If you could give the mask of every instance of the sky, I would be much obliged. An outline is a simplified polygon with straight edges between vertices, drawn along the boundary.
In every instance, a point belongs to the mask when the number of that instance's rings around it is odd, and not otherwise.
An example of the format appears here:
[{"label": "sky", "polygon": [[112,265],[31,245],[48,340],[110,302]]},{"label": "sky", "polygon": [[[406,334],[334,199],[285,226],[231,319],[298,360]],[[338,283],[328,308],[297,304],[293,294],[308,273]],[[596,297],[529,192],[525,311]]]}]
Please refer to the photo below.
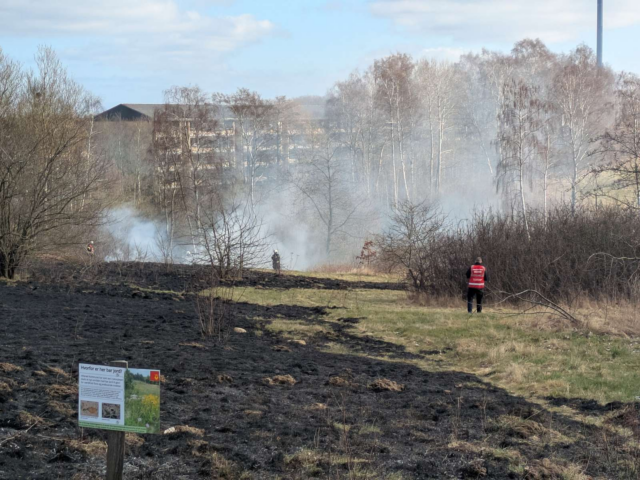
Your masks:
[{"label": "sky", "polygon": [[[5,54],[27,66],[33,66],[33,57],[40,44],[54,48],[74,78],[101,99],[105,109],[121,103],[162,103],[163,91],[173,86],[200,86],[204,91],[230,93],[242,86],[257,91],[265,97],[315,95],[324,95],[335,82],[344,79],[355,69],[364,70],[376,59],[397,52],[409,53],[415,58],[426,57],[456,61],[462,53],[478,52],[483,48],[508,52],[516,41],[526,38],[541,38],[553,51],[566,52],[582,43],[596,47],[596,0],[0,0],[0,46]],[[640,0],[605,0],[604,60],[614,69],[640,73]]]}]

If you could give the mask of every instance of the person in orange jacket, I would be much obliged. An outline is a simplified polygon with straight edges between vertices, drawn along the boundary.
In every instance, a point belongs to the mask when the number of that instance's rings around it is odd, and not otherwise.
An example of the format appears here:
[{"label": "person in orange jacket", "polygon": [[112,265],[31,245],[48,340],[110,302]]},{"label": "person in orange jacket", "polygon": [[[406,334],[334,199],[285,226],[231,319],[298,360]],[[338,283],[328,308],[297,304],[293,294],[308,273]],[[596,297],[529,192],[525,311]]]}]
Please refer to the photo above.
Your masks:
[{"label": "person in orange jacket", "polygon": [[483,264],[482,258],[478,257],[475,262],[467,271],[466,276],[468,280],[467,300],[468,312],[470,315],[473,311],[473,302],[475,296],[477,305],[477,312],[482,313],[482,304],[484,293],[485,282],[488,281],[487,271]]}]

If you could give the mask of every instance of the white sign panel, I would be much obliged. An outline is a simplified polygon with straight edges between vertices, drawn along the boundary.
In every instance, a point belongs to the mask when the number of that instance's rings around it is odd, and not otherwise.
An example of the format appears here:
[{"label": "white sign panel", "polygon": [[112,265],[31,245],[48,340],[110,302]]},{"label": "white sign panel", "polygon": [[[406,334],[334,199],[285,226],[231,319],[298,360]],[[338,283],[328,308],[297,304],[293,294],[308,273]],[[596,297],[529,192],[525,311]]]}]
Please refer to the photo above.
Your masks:
[{"label": "white sign panel", "polygon": [[159,370],[130,369],[119,367],[85,364],[79,364],[79,397],[78,414],[79,426],[84,427],[144,433],[158,433],[160,429],[160,382],[161,376]]}]

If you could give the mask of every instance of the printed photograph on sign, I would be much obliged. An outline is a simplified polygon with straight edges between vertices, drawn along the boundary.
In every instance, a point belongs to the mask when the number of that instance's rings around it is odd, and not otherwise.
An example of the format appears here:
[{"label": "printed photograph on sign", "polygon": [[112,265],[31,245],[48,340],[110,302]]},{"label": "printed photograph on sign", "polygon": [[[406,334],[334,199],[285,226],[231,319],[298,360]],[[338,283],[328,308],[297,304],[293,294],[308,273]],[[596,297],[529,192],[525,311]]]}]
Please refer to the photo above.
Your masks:
[{"label": "printed photograph on sign", "polygon": [[160,429],[160,372],[157,370],[133,369],[128,369],[125,373],[125,377],[124,381],[125,387],[125,426],[130,427],[145,428],[147,433],[158,433]]},{"label": "printed photograph on sign", "polygon": [[117,420],[121,418],[121,405],[117,404],[103,403],[102,406],[102,419],[112,419]]},{"label": "printed photograph on sign", "polygon": [[83,400],[81,403],[81,415],[91,417],[98,417],[99,407],[99,402],[93,401],[87,401]]}]

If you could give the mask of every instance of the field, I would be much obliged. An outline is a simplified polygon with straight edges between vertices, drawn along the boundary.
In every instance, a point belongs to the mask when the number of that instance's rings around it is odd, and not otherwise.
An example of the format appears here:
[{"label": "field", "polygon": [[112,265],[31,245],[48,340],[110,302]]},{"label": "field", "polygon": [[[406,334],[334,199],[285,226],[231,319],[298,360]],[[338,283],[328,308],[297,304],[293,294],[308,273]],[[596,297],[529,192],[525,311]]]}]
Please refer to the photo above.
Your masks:
[{"label": "field", "polygon": [[[201,292],[205,285],[192,285],[193,268],[127,264],[103,266],[89,281],[67,275],[61,265],[25,281],[0,284],[0,479],[95,479],[103,477],[106,433],[77,427],[77,364],[127,359],[131,368],[161,369],[161,433],[157,435],[127,435],[126,479],[189,479],[194,478],[271,479],[341,478],[358,479],[485,478],[555,479],[637,479],[640,471],[640,421],[635,400],[639,394],[640,343],[631,335],[578,330],[543,316],[519,316],[513,311],[487,308],[487,314],[467,316],[464,303],[452,300],[449,307],[423,307],[410,302],[401,284],[391,277],[298,273],[277,277],[268,272],[253,272],[235,286],[234,323],[247,333],[234,333],[223,348],[200,337],[190,287]],[[143,397],[149,385],[136,381],[136,388]]]}]

